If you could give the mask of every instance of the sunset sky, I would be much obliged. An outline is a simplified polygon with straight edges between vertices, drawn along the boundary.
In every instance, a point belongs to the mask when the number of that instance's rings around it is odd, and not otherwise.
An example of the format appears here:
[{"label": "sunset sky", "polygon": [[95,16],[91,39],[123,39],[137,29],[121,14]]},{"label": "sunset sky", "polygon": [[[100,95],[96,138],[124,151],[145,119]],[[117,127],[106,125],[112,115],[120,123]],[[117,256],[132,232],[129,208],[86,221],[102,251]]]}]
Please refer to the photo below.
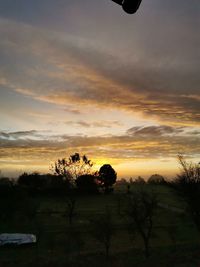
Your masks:
[{"label": "sunset sky", "polygon": [[171,177],[179,171],[176,155],[181,152],[190,160],[196,162],[200,160],[200,13],[200,0],[143,0],[139,10],[135,15],[128,15],[122,11],[121,7],[109,0],[0,0],[0,170],[5,175],[15,176],[25,171],[49,172],[49,166],[55,159],[66,157],[75,152],[85,154],[96,163],[97,169],[105,163],[110,163],[118,173],[118,177],[136,177],[140,175],[147,177],[155,173]]}]

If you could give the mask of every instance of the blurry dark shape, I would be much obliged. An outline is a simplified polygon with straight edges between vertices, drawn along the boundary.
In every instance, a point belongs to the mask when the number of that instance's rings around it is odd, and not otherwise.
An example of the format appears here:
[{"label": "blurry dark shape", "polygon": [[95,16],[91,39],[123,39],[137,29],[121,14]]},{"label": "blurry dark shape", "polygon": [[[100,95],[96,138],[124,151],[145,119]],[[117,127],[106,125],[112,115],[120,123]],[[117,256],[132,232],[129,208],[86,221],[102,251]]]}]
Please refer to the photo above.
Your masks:
[{"label": "blurry dark shape", "polygon": [[102,188],[103,188],[105,193],[109,193],[113,191],[113,186],[115,183],[117,178],[117,174],[110,164],[105,164],[100,168],[99,173],[98,179]]},{"label": "blurry dark shape", "polygon": [[143,0],[111,0],[122,6],[123,10],[127,13],[130,14],[134,14],[138,9],[142,1]]},{"label": "blurry dark shape", "polygon": [[127,184],[127,189],[126,193],[129,194],[131,193],[130,186],[130,184]]},{"label": "blurry dark shape", "polygon": [[158,174],[154,174],[150,176],[148,180],[148,184],[152,184],[156,185],[165,184],[166,182],[163,176],[162,176]]},{"label": "blurry dark shape", "polygon": [[145,255],[146,258],[150,257],[149,256],[150,240],[152,236],[153,224],[153,218],[155,214],[158,204],[157,196],[154,194],[149,192],[149,191],[142,190],[137,192],[132,193],[128,199],[128,205],[127,209],[126,214],[129,220],[129,232],[133,234],[134,236],[137,232],[140,235],[144,243]]},{"label": "blurry dark shape", "polygon": [[79,192],[85,194],[94,194],[98,193],[98,189],[97,178],[95,175],[87,174],[86,175],[82,175],[80,176],[76,179],[76,183],[78,191]]}]

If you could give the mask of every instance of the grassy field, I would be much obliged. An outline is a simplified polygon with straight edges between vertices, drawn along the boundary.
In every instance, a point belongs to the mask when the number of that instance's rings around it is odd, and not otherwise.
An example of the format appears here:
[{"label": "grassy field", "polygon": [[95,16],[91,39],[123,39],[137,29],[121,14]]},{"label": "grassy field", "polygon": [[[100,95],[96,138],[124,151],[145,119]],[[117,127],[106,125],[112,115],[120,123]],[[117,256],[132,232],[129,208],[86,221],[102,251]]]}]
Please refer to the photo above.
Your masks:
[{"label": "grassy field", "polygon": [[[155,185],[146,185],[145,187],[150,191],[155,192],[158,196],[159,202],[169,207],[168,209],[159,207],[154,218],[154,222],[153,235],[151,241],[151,254],[150,259],[146,260],[143,253],[143,244],[140,236],[136,235],[133,240],[128,230],[129,225],[124,213],[126,206],[125,202],[126,194],[126,186],[116,187],[115,193],[108,195],[80,196],[76,196],[76,214],[73,220],[72,226],[70,226],[65,214],[67,204],[67,197],[38,197],[34,199],[38,206],[36,216],[32,219],[21,216],[9,221],[2,221],[0,225],[0,232],[11,232],[34,233],[38,236],[38,241],[37,245],[28,247],[9,247],[0,249],[0,266],[71,266],[75,267],[80,266],[121,266],[125,267],[134,266],[154,266],[164,267],[171,266],[200,267],[200,236],[187,213],[181,213],[170,210],[170,207],[176,207],[184,210],[186,206],[183,200],[175,194],[173,190],[167,186]],[[103,245],[93,238],[90,233],[90,220],[103,213],[108,208],[111,212],[115,230],[115,234],[112,240],[110,259],[106,260]],[[139,189],[137,185],[131,185],[131,192]],[[175,235],[174,240],[171,233]]]}]

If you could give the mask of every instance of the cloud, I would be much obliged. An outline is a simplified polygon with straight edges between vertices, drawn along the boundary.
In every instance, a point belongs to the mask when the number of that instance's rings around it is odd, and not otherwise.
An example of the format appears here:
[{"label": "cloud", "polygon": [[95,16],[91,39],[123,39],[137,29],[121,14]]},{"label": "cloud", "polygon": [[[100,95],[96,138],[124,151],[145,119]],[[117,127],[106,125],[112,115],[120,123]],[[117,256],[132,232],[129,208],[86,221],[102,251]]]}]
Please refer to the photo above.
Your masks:
[{"label": "cloud", "polygon": [[[194,58],[193,51],[188,50],[186,57],[182,58],[183,54],[171,55],[167,52],[167,55],[162,56],[160,50],[158,56],[146,58],[144,57],[145,53],[140,55],[141,50],[138,50],[139,58],[137,61],[127,59],[123,61],[114,51],[112,55],[97,46],[80,38],[76,38],[71,36],[65,36],[41,30],[30,26],[0,19],[0,32],[2,37],[0,48],[1,63],[0,68],[2,77],[0,79],[2,86],[6,86],[10,89],[34,99],[63,106],[71,104],[87,110],[89,106],[122,110],[148,118],[152,118],[170,125],[199,125],[200,117],[200,105],[198,95],[200,77],[197,70],[200,68],[199,61]],[[74,112],[79,114],[79,109],[74,108]]]},{"label": "cloud", "polygon": [[23,139],[28,137],[32,137],[37,135],[37,131],[33,130],[29,131],[25,131],[11,132],[5,133],[7,132],[0,132],[0,139],[9,139],[7,140],[12,139],[17,140],[22,138]]},{"label": "cloud", "polygon": [[87,154],[94,158],[102,158],[113,159],[123,161],[138,159],[167,159],[175,156],[181,152],[191,157],[199,157],[199,149],[197,145],[199,142],[199,136],[195,134],[186,128],[174,128],[166,126],[153,126],[149,127],[132,127],[125,134],[117,136],[112,135],[108,136],[101,136],[55,135],[48,133],[48,135],[45,133],[34,131],[10,133],[1,132],[0,137],[0,156],[2,160],[19,159],[23,162],[24,159],[35,160],[42,160],[47,162],[57,158],[64,157],[72,153],[77,152]]},{"label": "cloud", "polygon": [[127,130],[127,133],[131,135],[138,136],[138,135],[145,136],[165,136],[178,134],[183,132],[184,130],[184,128],[182,127],[173,127],[164,125],[162,126],[157,126],[139,127],[133,127]]},{"label": "cloud", "polygon": [[94,121],[90,122],[82,121],[70,121],[70,120],[65,122],[66,125],[79,126],[89,128],[105,128],[118,127],[123,126],[121,125],[123,124],[118,121]]},{"label": "cloud", "polygon": [[47,138],[51,139],[51,136],[48,135],[48,131],[41,131],[32,130],[28,131],[24,131],[10,132],[5,132],[1,131],[0,134],[0,145],[6,142],[9,144],[9,141],[14,142],[14,143],[19,142],[20,144],[20,140],[22,143],[27,141],[28,142],[34,140],[38,140]]}]

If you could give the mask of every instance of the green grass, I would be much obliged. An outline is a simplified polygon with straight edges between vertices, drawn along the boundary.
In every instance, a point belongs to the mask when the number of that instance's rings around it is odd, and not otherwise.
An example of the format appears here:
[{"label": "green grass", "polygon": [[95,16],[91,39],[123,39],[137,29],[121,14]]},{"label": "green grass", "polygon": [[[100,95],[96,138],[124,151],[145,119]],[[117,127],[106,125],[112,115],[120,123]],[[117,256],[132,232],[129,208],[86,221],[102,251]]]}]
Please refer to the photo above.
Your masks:
[{"label": "green grass", "polygon": [[[179,214],[159,207],[154,219],[154,234],[151,243],[151,257],[146,261],[143,254],[143,244],[141,239],[138,235],[132,241],[128,229],[128,225],[127,221],[123,216],[123,212],[126,208],[124,198],[126,187],[120,190],[117,190],[114,194],[108,195],[82,196],[76,197],[76,215],[74,219],[73,228],[74,234],[69,235],[72,231],[64,214],[66,207],[67,198],[53,198],[41,197],[36,199],[40,204],[36,218],[31,221],[22,216],[6,222],[1,222],[0,227],[0,232],[16,232],[35,233],[39,238],[37,245],[35,246],[15,248],[0,248],[0,267],[12,266],[71,266],[75,267],[82,266],[120,266],[127,267],[138,266],[142,267],[146,266],[173,267],[200,267],[200,249],[200,236],[192,222],[187,214]],[[113,220],[116,230],[112,242],[110,260],[107,262],[104,255],[104,249],[102,245],[92,238],[90,234],[90,227],[89,223],[90,219],[105,211],[108,206],[112,213]],[[176,195],[174,191],[167,186],[155,185],[149,185],[144,187],[158,194],[159,201],[166,204],[184,209],[185,205],[184,201]],[[174,244],[170,238],[169,233],[170,229],[176,232],[176,244]],[[139,190],[139,186],[132,185],[130,191]],[[120,204],[121,216],[119,213],[119,202]],[[169,227],[174,225],[174,229]]]}]

